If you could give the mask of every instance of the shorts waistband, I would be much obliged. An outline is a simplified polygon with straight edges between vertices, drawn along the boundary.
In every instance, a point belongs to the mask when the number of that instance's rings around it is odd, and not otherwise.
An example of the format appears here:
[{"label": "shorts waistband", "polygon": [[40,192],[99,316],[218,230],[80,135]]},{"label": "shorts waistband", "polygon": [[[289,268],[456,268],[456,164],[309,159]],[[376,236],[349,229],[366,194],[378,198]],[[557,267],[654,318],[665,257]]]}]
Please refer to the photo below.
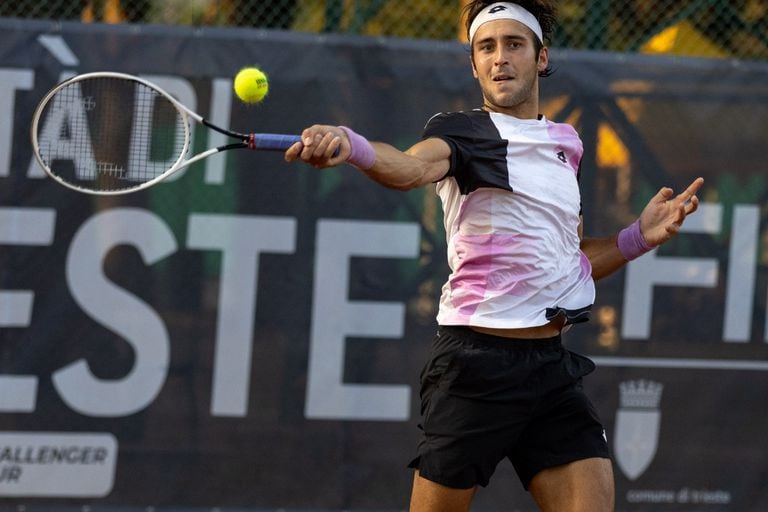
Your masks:
[{"label": "shorts waistband", "polygon": [[512,338],[492,335],[475,331],[466,326],[450,325],[446,326],[440,325],[438,331],[440,333],[447,333],[466,342],[480,344],[491,347],[503,349],[535,349],[539,350],[558,349],[562,347],[562,340],[561,335],[545,338],[534,339],[526,338]]}]

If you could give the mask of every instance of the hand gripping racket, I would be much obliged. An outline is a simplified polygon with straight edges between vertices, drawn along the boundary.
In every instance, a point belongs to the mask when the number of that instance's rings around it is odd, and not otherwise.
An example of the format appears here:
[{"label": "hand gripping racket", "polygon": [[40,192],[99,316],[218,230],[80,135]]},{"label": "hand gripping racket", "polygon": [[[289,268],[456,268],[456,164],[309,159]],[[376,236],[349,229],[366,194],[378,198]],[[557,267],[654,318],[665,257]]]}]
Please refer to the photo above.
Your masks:
[{"label": "hand gripping racket", "polygon": [[[163,180],[173,173],[209,156],[227,150],[241,148],[283,151],[302,139],[297,135],[258,133],[243,134],[217,127],[179,102],[155,84],[135,76],[112,72],[94,72],[75,76],[60,83],[44,96],[34,114],[31,127],[32,147],[37,160],[46,172],[59,183],[76,191],[100,195],[122,194],[145,189]],[[191,120],[238,140],[189,156],[191,141]]]}]

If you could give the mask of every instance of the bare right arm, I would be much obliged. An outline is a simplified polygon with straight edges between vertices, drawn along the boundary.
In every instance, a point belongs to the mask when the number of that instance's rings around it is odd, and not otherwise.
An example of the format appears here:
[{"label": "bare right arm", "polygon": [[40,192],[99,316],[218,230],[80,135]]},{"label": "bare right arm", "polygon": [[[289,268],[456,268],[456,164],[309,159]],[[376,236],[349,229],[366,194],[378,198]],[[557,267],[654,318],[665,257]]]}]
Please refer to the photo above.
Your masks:
[{"label": "bare right arm", "polygon": [[[399,190],[410,190],[439,180],[448,172],[450,161],[450,148],[445,141],[435,138],[430,138],[417,143],[404,152],[386,143],[376,142],[371,143],[376,156],[374,165],[368,169],[361,169],[367,176],[383,186]],[[301,160],[318,168],[332,167],[346,162],[351,153],[350,142],[345,132],[337,126],[316,125],[304,130],[302,134],[302,142],[298,142],[285,151],[285,160],[289,162]],[[333,156],[338,148],[339,152],[337,156]]]}]

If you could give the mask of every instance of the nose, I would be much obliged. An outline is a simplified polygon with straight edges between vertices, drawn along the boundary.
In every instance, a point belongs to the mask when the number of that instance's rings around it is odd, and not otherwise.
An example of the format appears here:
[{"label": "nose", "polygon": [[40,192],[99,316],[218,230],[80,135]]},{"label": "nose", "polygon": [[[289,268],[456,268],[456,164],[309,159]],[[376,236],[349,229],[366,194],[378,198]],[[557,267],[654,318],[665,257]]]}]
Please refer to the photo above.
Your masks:
[{"label": "nose", "polygon": [[503,45],[499,45],[495,52],[494,59],[494,64],[498,66],[505,64],[509,61],[508,60],[505,49]]}]

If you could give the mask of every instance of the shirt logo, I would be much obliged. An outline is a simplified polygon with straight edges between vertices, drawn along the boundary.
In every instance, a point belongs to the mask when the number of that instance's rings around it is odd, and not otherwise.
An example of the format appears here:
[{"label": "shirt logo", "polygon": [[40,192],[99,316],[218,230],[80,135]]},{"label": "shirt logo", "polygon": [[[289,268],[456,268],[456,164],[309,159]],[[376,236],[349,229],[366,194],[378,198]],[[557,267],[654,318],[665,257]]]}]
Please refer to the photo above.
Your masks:
[{"label": "shirt logo", "polygon": [[557,153],[557,157],[561,162],[566,163],[567,163],[567,158],[564,152],[562,151],[561,151]]}]

